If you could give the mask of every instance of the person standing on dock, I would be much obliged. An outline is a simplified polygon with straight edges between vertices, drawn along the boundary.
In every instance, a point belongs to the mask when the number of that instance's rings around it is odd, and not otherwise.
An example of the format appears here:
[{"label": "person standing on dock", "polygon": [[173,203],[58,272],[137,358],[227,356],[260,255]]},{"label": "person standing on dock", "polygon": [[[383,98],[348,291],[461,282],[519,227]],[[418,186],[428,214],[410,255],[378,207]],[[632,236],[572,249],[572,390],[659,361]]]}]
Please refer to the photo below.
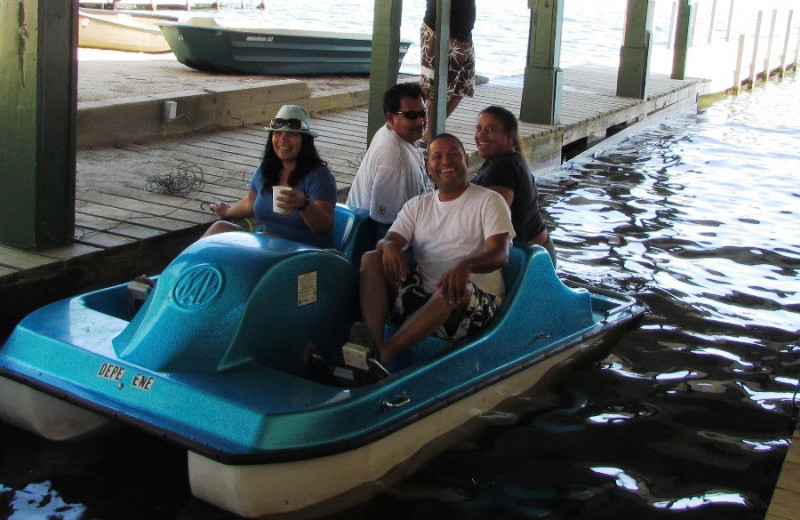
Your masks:
[{"label": "person standing on dock", "polygon": [[400,83],[388,89],[383,96],[383,109],[387,123],[377,131],[359,167],[347,198],[347,206],[354,209],[363,209],[369,211],[370,217],[385,229],[393,222],[404,203],[427,190],[428,182],[422,150],[416,143],[422,138],[427,122],[427,115],[422,88],[416,83]]},{"label": "person standing on dock", "polygon": [[498,192],[509,205],[516,235],[515,241],[542,246],[549,251],[554,267],[556,264],[556,252],[538,205],[538,192],[534,178],[522,153],[523,146],[518,129],[518,120],[511,111],[499,106],[489,106],[480,112],[474,136],[478,154],[484,161],[473,178],[472,182]]},{"label": "person standing on dock", "polygon": [[[451,2],[446,111],[446,117],[449,117],[459,104],[463,97],[473,97],[475,88],[475,54],[472,39],[472,32],[476,18],[476,0],[452,0]],[[435,33],[437,4],[437,0],[427,0],[426,9],[421,29],[421,70],[420,83],[423,89],[429,112],[433,109],[433,92],[435,45]],[[428,128],[424,137],[425,142],[430,141],[432,129]]]}]

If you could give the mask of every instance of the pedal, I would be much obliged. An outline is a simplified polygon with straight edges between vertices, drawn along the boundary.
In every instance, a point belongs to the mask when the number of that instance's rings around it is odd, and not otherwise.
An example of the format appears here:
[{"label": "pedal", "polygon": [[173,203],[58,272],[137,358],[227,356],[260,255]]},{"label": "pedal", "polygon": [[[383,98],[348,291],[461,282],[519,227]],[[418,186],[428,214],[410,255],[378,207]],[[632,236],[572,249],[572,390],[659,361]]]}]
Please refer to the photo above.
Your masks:
[{"label": "pedal", "polygon": [[152,284],[138,279],[136,279],[128,283],[127,289],[133,297],[135,301],[144,301],[152,290],[153,288]]},{"label": "pedal", "polygon": [[351,343],[346,343],[342,348],[342,354],[345,365],[365,371],[369,370],[370,366],[368,362],[370,351],[368,347]]},{"label": "pedal", "polygon": [[355,376],[353,370],[344,367],[336,366],[332,372],[332,376],[341,383],[349,386],[354,384],[356,381]]}]

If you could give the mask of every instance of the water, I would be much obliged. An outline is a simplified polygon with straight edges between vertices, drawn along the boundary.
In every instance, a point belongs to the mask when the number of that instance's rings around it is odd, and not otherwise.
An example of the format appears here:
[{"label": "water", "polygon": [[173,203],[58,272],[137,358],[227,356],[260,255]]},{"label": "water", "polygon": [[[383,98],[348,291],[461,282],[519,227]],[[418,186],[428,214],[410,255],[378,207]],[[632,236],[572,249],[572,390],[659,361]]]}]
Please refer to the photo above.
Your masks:
[{"label": "water", "polygon": [[[736,97],[723,97],[701,112],[674,119],[596,156],[538,177],[559,255],[559,274],[611,289],[638,294],[652,309],[639,328],[624,336],[607,355],[579,369],[545,392],[519,396],[511,411],[484,416],[480,435],[462,441],[380,495],[331,518],[654,519],[762,519],[788,445],[793,399],[800,371],[800,285],[797,278],[800,267],[800,122],[796,100],[800,98],[800,82],[792,75]],[[190,498],[183,450],[131,431],[92,443],[62,444],[47,442],[7,427],[0,448],[4,450],[0,472],[0,517],[22,519],[230,518]],[[589,20],[613,11],[615,2],[603,3],[603,13],[580,11],[570,19],[593,29],[584,36],[608,43],[604,59],[611,61],[621,38],[612,25]],[[499,59],[491,59],[493,78],[515,73]],[[274,0],[269,8],[288,3],[299,7],[305,0]],[[526,3],[495,1],[498,11]],[[572,47],[561,57],[587,55]],[[570,0],[566,3],[587,8],[591,3]],[[414,12],[421,13],[422,1],[411,2]]]},{"label": "water", "polygon": [[[564,67],[591,64],[618,67],[620,47],[623,41],[627,0],[565,0],[560,65]],[[477,72],[492,79],[523,74],[527,57],[530,13],[527,0],[477,0],[478,17],[473,34],[476,52]],[[320,9],[320,0],[268,0],[265,11],[250,9],[229,9],[213,15],[224,23],[237,26],[257,26],[373,33],[373,0],[341,0],[325,3],[325,9]],[[768,37],[773,9],[777,11],[774,39],[776,48],[784,42],[789,9],[797,10],[796,0],[764,0],[749,2],[735,1],[730,33],[734,42],[739,32],[751,37],[755,32],[757,11],[763,11],[761,30],[762,41]],[[425,9],[426,0],[404,0],[402,9],[401,38],[413,42],[399,71],[410,74],[419,74],[419,31]],[[652,24],[653,47],[665,47],[669,36],[673,1],[653,1]],[[695,1],[695,22],[692,41],[698,45],[705,43],[711,26],[713,1],[709,0]],[[713,19],[713,37],[715,42],[723,41],[728,33],[730,2],[719,1]],[[797,15],[795,11],[791,45],[787,51],[793,52],[798,38]],[[241,3],[233,1],[222,5],[237,6]]]}]

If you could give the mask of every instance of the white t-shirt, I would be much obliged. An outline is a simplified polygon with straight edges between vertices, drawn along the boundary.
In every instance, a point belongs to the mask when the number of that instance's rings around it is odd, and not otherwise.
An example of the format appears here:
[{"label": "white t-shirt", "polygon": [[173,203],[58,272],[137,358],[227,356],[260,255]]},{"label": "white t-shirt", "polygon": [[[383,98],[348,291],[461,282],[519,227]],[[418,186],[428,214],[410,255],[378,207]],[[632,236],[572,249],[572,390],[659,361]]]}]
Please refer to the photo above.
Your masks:
[{"label": "white t-shirt", "polygon": [[[438,190],[415,197],[405,204],[389,231],[398,233],[406,239],[413,249],[425,290],[431,293],[435,292],[436,284],[443,274],[462,260],[486,252],[486,238],[501,233],[509,233],[509,240],[515,236],[508,205],[499,193],[470,183],[466,191],[454,200],[446,202],[439,201]],[[505,293],[501,271],[497,270],[486,274],[472,273],[469,279],[483,290],[501,298]]]},{"label": "white t-shirt", "polygon": [[349,192],[346,204],[351,208],[368,210],[372,219],[380,223],[391,224],[404,203],[413,197],[422,193],[427,189],[428,181],[421,150],[417,146],[402,139],[385,125],[376,132],[361,163]]}]

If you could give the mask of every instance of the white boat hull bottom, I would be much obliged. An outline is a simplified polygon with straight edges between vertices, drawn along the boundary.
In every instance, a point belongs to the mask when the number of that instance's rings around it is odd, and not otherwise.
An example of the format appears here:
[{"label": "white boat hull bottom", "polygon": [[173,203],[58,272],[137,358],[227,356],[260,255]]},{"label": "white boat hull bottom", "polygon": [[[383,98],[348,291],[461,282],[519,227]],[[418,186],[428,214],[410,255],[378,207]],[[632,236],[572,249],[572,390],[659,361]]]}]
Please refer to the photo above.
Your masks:
[{"label": "white boat hull bottom", "polygon": [[226,465],[190,451],[188,455],[188,472],[193,496],[244,517],[283,514],[320,506],[328,513],[346,507],[356,500],[348,500],[343,495],[357,494],[362,501],[366,495],[378,493],[383,486],[406,476],[427,459],[453,443],[453,437],[448,434],[446,442],[435,442],[444,436],[483,414],[498,407],[502,402],[540,384],[549,384],[598,346],[599,340],[571,348],[448,406],[370,444],[345,452],[313,459],[258,465]]},{"label": "white boat hull bottom", "polygon": [[0,418],[8,423],[53,441],[62,441],[77,440],[89,437],[104,429],[111,423],[110,419],[49,395],[25,385],[0,376]]}]

